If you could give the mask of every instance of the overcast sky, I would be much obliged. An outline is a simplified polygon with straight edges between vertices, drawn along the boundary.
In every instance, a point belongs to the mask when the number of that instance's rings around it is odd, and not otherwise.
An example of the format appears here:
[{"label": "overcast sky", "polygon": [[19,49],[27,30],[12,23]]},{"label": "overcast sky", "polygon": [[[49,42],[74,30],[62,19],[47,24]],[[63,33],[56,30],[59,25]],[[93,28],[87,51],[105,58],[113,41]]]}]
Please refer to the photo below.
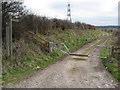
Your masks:
[{"label": "overcast sky", "polygon": [[[118,23],[118,4],[119,0],[70,0],[71,6],[71,10],[72,20],[73,22],[78,21],[83,22],[94,25],[117,25]],[[34,13],[38,15],[46,16],[50,18],[55,18],[66,19],[67,17],[67,6],[68,0],[25,0],[24,2],[28,9],[29,9]]]}]

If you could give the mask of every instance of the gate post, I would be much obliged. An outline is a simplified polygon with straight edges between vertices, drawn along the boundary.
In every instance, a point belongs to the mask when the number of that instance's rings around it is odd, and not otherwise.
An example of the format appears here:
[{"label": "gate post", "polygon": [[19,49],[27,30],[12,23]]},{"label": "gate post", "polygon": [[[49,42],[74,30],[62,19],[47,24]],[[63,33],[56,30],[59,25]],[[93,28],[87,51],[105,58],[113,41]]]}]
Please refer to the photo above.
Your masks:
[{"label": "gate post", "polygon": [[10,58],[12,61],[12,16],[11,15],[9,16],[10,22],[9,26],[10,28],[9,36],[10,44]]},{"label": "gate post", "polygon": [[112,46],[110,46],[110,58],[112,55]]},{"label": "gate post", "polygon": [[48,51],[49,53],[52,52],[53,44],[53,42],[49,42],[48,45]]},{"label": "gate post", "polygon": [[[10,55],[9,42],[9,23],[7,21],[6,26],[6,49],[7,57],[11,56]],[[7,59],[9,59],[8,57]]]},{"label": "gate post", "polygon": [[6,23],[6,50],[7,52],[6,51],[7,55],[7,59],[13,60],[12,59],[12,16],[10,14],[9,18],[9,22]]}]

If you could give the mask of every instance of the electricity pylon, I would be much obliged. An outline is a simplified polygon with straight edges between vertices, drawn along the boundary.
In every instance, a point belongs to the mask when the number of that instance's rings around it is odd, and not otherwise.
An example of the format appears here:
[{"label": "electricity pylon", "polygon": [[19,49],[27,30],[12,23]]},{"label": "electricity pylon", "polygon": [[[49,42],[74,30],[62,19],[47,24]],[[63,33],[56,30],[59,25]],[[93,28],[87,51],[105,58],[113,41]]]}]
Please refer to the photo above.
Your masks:
[{"label": "electricity pylon", "polygon": [[67,20],[71,22],[72,22],[71,15],[71,8],[70,1],[68,1],[67,10]]}]

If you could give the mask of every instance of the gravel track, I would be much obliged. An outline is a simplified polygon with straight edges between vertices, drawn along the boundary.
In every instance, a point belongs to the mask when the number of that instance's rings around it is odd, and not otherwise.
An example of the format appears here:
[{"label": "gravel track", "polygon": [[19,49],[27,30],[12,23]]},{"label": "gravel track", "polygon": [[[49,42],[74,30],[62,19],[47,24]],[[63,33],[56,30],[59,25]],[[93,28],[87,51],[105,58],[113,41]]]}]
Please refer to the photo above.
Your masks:
[{"label": "gravel track", "polygon": [[[3,87],[8,88],[113,88],[117,87],[117,83],[113,78],[109,72],[105,69],[100,62],[99,58],[95,58],[89,57],[85,59],[87,60],[75,60],[75,58],[81,58],[77,56],[71,56],[67,55],[63,60],[58,61],[55,63],[47,67],[42,70],[38,70],[29,75],[23,79],[22,79],[19,81],[13,83],[9,83],[9,84]],[[87,44],[83,46],[83,47],[73,53],[82,53],[86,51],[86,48],[91,47],[91,46],[99,41],[99,39],[95,41]],[[95,56],[99,55],[99,53],[100,49],[98,48],[91,53]]]}]

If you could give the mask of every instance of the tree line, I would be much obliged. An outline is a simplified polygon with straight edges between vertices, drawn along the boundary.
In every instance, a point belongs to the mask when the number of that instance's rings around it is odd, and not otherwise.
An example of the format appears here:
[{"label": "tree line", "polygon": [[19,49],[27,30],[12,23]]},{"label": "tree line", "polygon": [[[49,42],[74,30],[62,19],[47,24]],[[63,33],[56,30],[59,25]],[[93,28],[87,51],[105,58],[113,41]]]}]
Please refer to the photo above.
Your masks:
[{"label": "tree line", "polygon": [[15,2],[9,1],[7,2],[2,2],[2,22],[3,20],[2,26],[3,40],[5,37],[6,23],[9,22],[9,15],[11,15],[13,19],[17,19],[20,21],[18,22],[13,22],[13,38],[18,39],[19,39],[24,36],[24,32],[31,31],[37,34],[39,33],[42,34],[47,34],[47,32],[54,29],[57,30],[59,29],[60,30],[78,29],[85,30],[91,29],[95,29],[95,27],[91,25],[79,22],[75,22],[73,23],[67,20],[65,20],[54,18],[50,19],[46,17],[40,16],[35,15],[31,13],[27,10],[26,11],[25,7],[22,2]]}]

